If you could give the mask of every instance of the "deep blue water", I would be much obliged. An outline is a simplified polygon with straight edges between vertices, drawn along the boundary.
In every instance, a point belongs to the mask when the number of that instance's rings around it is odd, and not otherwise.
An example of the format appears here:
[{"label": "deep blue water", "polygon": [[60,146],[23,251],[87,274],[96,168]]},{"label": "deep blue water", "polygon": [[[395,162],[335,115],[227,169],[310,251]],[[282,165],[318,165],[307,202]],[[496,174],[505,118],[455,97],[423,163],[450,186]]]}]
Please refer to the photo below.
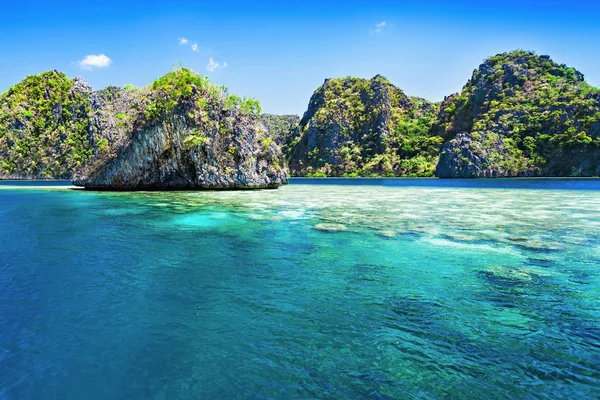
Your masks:
[{"label": "deep blue water", "polygon": [[291,185],[277,190],[242,192],[100,193],[70,189],[63,183],[0,182],[0,399],[70,399],[389,398],[473,399],[492,398],[597,398],[600,391],[600,181],[596,180],[293,180]]}]

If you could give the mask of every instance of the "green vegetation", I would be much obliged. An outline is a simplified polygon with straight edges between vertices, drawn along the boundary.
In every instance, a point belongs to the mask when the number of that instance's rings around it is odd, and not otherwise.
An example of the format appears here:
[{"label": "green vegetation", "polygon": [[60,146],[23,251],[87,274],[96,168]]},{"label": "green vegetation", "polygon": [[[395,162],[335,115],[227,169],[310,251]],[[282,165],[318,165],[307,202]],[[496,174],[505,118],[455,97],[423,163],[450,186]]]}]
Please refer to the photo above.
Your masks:
[{"label": "green vegetation", "polygon": [[[236,138],[235,128],[240,122],[261,119],[268,131],[267,137],[258,126],[254,131],[259,141],[255,151],[269,158],[275,144],[282,146],[293,175],[319,176],[433,176],[438,161],[441,147],[461,133],[472,134],[473,154],[483,155],[487,163],[511,174],[576,175],[598,174],[600,170],[600,90],[587,84],[579,71],[532,52],[519,50],[490,57],[476,70],[461,92],[449,97],[440,105],[409,96],[380,75],[370,79],[348,78],[330,79],[315,91],[303,118],[262,114],[258,100],[228,94],[228,89],[178,64],[175,69],[142,89],[128,84],[124,88],[110,87],[91,95],[88,85],[55,71],[30,76],[0,95],[0,177],[14,176],[68,178],[75,169],[93,160],[103,160],[115,156],[113,140],[126,142],[134,131],[161,124],[173,122],[173,115],[183,116],[192,133],[182,142],[189,148],[199,148],[211,143],[229,143]],[[240,148],[237,143],[227,147],[228,157],[238,157]],[[471,163],[474,159],[457,148],[456,155]]]},{"label": "green vegetation", "polygon": [[292,173],[297,175],[320,176],[433,176],[442,140],[440,136],[430,135],[429,131],[437,112],[437,106],[422,99],[409,97],[382,76],[377,76],[370,80],[354,78],[329,79],[315,93],[311,99],[307,113],[300,123],[300,132],[284,149],[288,156]]},{"label": "green vegetation", "polygon": [[189,69],[183,68],[178,68],[173,71],[166,74],[160,78],[154,81],[151,87],[155,94],[146,105],[145,114],[149,120],[155,120],[172,111],[181,102],[190,99],[195,89],[207,98],[216,100],[222,94],[222,89],[215,86],[210,82],[209,78],[195,73]]},{"label": "green vegetation", "polygon": [[200,75],[178,65],[176,69],[153,82],[151,87],[155,94],[146,105],[145,114],[149,120],[155,120],[173,111],[175,107],[191,99],[195,93],[199,108],[206,108],[210,103],[217,104],[224,103],[226,109],[238,110],[244,115],[258,118],[261,111],[260,102],[252,98],[241,98],[235,95],[229,95],[226,87],[213,84],[208,77]]},{"label": "green vegetation", "polygon": [[244,115],[248,115],[256,117],[259,117],[261,113],[262,109],[258,100],[251,98],[244,98],[240,104],[240,109]]},{"label": "green vegetation", "polygon": [[539,56],[532,52],[519,50],[514,52],[501,54],[491,57],[477,70],[459,95],[452,96],[443,104],[443,112],[433,131],[448,139],[461,132],[495,132],[508,139],[515,149],[514,155],[518,168],[527,168],[553,175],[553,169],[544,170],[557,159],[566,159],[574,154],[593,151],[600,147],[600,91],[585,83],[583,75],[574,69],[554,62],[548,56]]},{"label": "green vegetation", "polygon": [[158,79],[147,87],[139,89],[130,84],[122,88],[111,86],[95,93],[91,99],[88,85],[67,78],[64,74],[52,71],[29,77],[0,95],[0,176],[63,178],[70,178],[74,170],[84,166],[91,167],[115,156],[114,147],[127,141],[134,131],[159,122],[168,122],[175,113],[186,116],[188,125],[197,127],[184,141],[184,145],[191,148],[204,146],[211,141],[210,133],[216,130],[223,136],[220,140],[230,140],[234,135],[232,130],[239,118],[258,119],[261,111],[259,102],[254,99],[229,95],[226,88],[211,83],[209,79],[179,65],[175,70]]},{"label": "green vegetation", "polygon": [[100,151],[100,152],[104,153],[108,150],[109,144],[108,140],[105,138],[101,139],[100,139],[97,144]]},{"label": "green vegetation", "polygon": [[184,139],[183,144],[191,148],[194,147],[200,147],[208,143],[209,141],[208,137],[199,129],[195,129],[189,136]]},{"label": "green vegetation", "polygon": [[285,115],[261,114],[260,118],[267,128],[268,133],[279,146],[287,147],[297,134],[297,128],[300,118],[296,115]]},{"label": "green vegetation", "polygon": [[0,176],[14,174],[35,177],[69,177],[72,170],[83,163],[93,155],[92,147],[88,141],[88,115],[89,111],[88,94],[74,90],[74,82],[63,74],[55,71],[30,76],[0,95]]}]

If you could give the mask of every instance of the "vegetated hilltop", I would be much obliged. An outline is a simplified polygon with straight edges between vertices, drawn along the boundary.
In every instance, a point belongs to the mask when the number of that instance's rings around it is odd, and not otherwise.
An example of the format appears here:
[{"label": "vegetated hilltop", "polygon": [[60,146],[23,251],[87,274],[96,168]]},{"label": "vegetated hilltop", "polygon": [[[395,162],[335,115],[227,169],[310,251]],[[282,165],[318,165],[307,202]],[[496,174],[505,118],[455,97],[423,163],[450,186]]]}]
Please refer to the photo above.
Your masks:
[{"label": "vegetated hilltop", "polygon": [[0,95],[0,178],[69,178],[77,170],[76,182],[89,187],[113,189],[156,188],[222,188],[273,187],[285,182],[287,172],[280,148],[282,147],[293,176],[431,176],[452,177],[553,176],[600,176],[600,90],[588,85],[580,72],[532,52],[520,50],[491,57],[478,68],[460,93],[449,96],[440,104],[409,96],[378,74],[373,79],[347,78],[328,79],[313,93],[304,116],[261,114],[258,102],[228,94],[227,90],[184,68],[179,68],[142,89],[110,87],[95,92],[80,78],[70,79],[56,70],[31,76]]},{"label": "vegetated hilltop", "polygon": [[30,179],[34,178],[69,179],[75,171],[75,183],[90,188],[133,190],[138,189],[201,188],[222,189],[274,187],[286,182],[287,173],[281,152],[260,121],[260,104],[255,100],[229,95],[226,88],[212,84],[208,79],[179,66],[147,87],[138,89],[127,84],[126,88],[111,87],[95,92],[80,78],[71,79],[56,71],[30,76],[0,96],[0,178]]},{"label": "vegetated hilltop", "polygon": [[[117,90],[109,89],[98,96],[98,114],[94,119],[94,126],[98,131],[113,133],[106,149],[75,173],[74,184],[94,189],[129,190],[152,189],[225,189],[270,188],[286,183],[287,175],[281,151],[272,138],[268,136],[259,118],[261,105],[255,99],[244,99],[229,94],[226,88],[212,84],[209,79],[184,68],[179,68],[157,80],[148,88],[133,90],[121,89]],[[123,127],[125,134],[118,132],[119,127]],[[104,132],[103,137],[110,136]]]},{"label": "vegetated hilltop", "polygon": [[490,57],[476,70],[461,92],[445,99],[431,133],[441,136],[447,142],[443,147],[436,175],[443,177],[551,176],[600,176],[600,91],[585,82],[583,74],[572,68],[554,62],[547,56],[540,56],[528,51],[515,51]]},{"label": "vegetated hilltop", "polygon": [[312,95],[307,110],[300,122],[296,136],[285,148],[291,174],[295,176],[433,176],[442,138],[429,133],[430,127],[437,113],[437,105],[422,99],[408,96],[382,76],[378,75],[371,79],[349,78],[328,79]]},{"label": "vegetated hilltop", "polygon": [[73,170],[94,155],[94,147],[88,131],[90,106],[89,101],[91,90],[81,78],[69,79],[65,74],[55,71],[49,71],[37,75],[29,76],[0,95],[0,178],[32,179],[47,178],[70,178]]}]

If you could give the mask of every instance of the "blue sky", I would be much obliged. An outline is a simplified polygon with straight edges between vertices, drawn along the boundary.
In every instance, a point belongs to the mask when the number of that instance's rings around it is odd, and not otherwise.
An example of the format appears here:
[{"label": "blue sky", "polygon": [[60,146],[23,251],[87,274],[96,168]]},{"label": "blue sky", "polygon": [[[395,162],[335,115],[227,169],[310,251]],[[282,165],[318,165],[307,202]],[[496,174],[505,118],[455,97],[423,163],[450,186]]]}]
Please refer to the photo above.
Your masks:
[{"label": "blue sky", "polygon": [[[550,55],[555,61],[568,64],[583,72],[591,85],[600,86],[600,1],[511,0],[483,1],[311,1],[294,2],[226,1],[136,1],[20,2],[0,0],[0,93],[27,75],[53,69],[61,70],[71,77],[82,76],[96,89],[112,84],[145,86],[169,70],[178,62],[230,88],[230,92],[259,98],[265,112],[303,114],[311,94],[327,77],[356,76],[369,78],[380,73],[409,94],[436,101],[461,89],[475,68],[488,56],[520,48]],[[108,57],[90,59],[97,67],[81,62],[88,55]],[[180,44],[178,38],[187,38],[187,44]],[[211,71],[207,67],[212,57]]]}]

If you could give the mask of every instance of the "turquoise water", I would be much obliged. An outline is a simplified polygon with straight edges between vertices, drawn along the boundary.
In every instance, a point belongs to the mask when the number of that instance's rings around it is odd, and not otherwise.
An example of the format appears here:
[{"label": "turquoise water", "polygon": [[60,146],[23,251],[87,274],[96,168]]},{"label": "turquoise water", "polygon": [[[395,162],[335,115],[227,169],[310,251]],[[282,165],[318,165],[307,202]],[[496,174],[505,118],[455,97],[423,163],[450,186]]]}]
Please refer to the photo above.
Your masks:
[{"label": "turquoise water", "polygon": [[129,399],[332,398],[370,399],[595,398],[600,389],[600,180],[439,181],[300,181],[278,190],[244,192],[94,193],[48,184],[0,182],[0,399]]}]

